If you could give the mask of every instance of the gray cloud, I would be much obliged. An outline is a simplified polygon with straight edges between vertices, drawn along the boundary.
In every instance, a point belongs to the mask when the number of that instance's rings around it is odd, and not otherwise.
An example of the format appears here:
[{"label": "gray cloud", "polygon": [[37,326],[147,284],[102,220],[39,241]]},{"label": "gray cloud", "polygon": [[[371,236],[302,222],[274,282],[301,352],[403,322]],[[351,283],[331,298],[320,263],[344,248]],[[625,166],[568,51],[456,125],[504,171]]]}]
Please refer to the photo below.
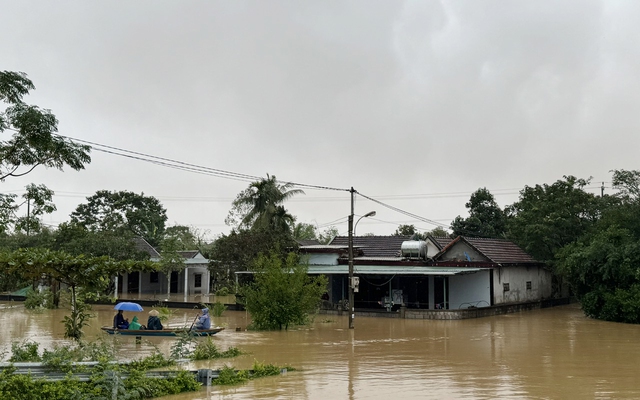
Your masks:
[{"label": "gray cloud", "polygon": [[[568,173],[607,182],[611,168],[638,169],[636,159],[639,93],[638,4],[625,2],[584,1],[382,2],[180,2],[144,1],[132,3],[30,2],[2,2],[4,34],[0,38],[3,69],[26,71],[39,87],[28,100],[51,109],[59,117],[61,134],[222,169],[256,175],[275,174],[280,179],[359,190],[425,217],[445,221],[463,213],[468,195],[422,196],[413,200],[384,197],[413,194],[468,193],[480,187],[498,190],[552,182]],[[96,153],[92,164],[83,173],[39,171],[27,178],[74,197],[57,197],[60,211],[55,220],[62,220],[86,196],[100,189],[143,191],[164,199],[172,222],[197,225],[219,232],[231,200],[247,184],[185,173]],[[347,193],[307,191],[306,198],[288,205],[301,222],[327,223],[349,214]],[[359,199],[356,214],[377,207],[379,221],[362,221],[358,232],[392,233],[399,222],[429,227]],[[516,190],[508,190],[497,198],[503,206],[517,199]],[[2,190],[18,190],[27,180],[3,182]],[[226,199],[222,201],[183,201],[175,197]]]}]

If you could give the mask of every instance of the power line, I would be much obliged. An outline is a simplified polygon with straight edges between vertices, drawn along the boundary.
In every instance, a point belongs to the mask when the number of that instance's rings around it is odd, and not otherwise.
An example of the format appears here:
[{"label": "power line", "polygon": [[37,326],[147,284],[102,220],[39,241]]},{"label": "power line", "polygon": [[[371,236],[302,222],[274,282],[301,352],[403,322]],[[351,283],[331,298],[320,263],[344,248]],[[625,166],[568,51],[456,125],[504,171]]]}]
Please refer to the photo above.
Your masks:
[{"label": "power line", "polygon": [[448,228],[448,225],[437,222],[406,211],[393,206],[387,204],[356,191],[357,194],[375,203],[394,211],[399,213],[429,224],[442,227],[444,228]]},{"label": "power line", "polygon": [[[59,135],[61,137],[71,140],[91,145],[94,150],[110,154],[129,158],[147,162],[165,167],[224,178],[228,179],[253,182],[262,179],[261,177],[218,169],[166,158],[106,145],[90,141]],[[310,189],[344,191],[349,191],[349,189],[345,189],[316,185],[278,180],[279,183],[290,184],[294,186]]]}]

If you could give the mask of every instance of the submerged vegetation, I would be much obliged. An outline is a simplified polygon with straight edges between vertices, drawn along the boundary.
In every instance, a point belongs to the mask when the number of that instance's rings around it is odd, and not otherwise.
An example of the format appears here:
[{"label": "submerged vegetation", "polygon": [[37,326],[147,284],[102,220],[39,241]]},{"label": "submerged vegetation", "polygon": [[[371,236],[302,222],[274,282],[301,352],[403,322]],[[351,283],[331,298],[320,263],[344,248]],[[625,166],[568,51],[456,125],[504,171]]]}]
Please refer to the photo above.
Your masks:
[{"label": "submerged vegetation", "polygon": [[[43,363],[49,372],[68,373],[62,380],[53,381],[22,374],[16,374],[16,368],[5,368],[0,374],[0,399],[40,399],[55,400],[78,399],[145,399],[198,390],[200,385],[189,371],[177,370],[162,380],[146,374],[149,369],[175,365],[175,360],[169,359],[159,353],[125,364],[112,363],[116,352],[115,346],[100,342],[85,343],[80,342],[73,346],[68,345],[56,347],[52,351],[46,350],[40,353],[37,342],[12,343],[12,354],[8,361],[14,362],[29,361]],[[74,363],[81,361],[97,361],[96,365],[91,368],[85,365],[78,366]],[[81,380],[70,373],[83,373],[88,375],[88,380]]]},{"label": "submerged vegetation", "polygon": [[219,350],[213,339],[209,337],[202,341],[198,341],[194,333],[189,331],[185,331],[178,334],[177,338],[171,348],[171,358],[176,359],[207,360],[225,358],[234,358],[244,353],[236,347],[231,347],[223,351]]},{"label": "submerged vegetation", "polygon": [[[48,372],[68,374],[59,380],[47,380],[30,375],[18,374],[15,367],[6,368],[0,372],[0,399],[44,399],[48,400],[85,399],[146,399],[198,390],[201,384],[197,382],[194,373],[176,368],[176,361],[173,357],[168,358],[158,351],[149,356],[123,364],[113,362],[117,353],[116,346],[102,341],[90,342],[78,342],[73,345],[56,346],[53,350],[40,351],[38,343],[29,341],[12,343],[9,362],[42,362]],[[215,385],[237,385],[256,378],[278,375],[285,371],[296,370],[289,366],[281,367],[271,364],[266,364],[255,361],[251,370],[236,370],[230,366],[224,366],[219,372],[219,376],[211,382]],[[191,359],[198,360],[235,357],[243,353],[239,349],[232,347],[225,351],[219,351],[212,338],[196,345]],[[149,372],[153,369],[171,367],[174,372],[167,374],[159,375]],[[192,342],[185,335],[176,342],[182,348],[187,348]],[[95,365],[91,366],[75,363],[81,361],[97,361]],[[89,378],[85,380],[72,374],[81,374]],[[3,357],[7,352],[0,352]]]},{"label": "submerged vegetation", "polygon": [[212,380],[212,384],[217,385],[236,385],[244,383],[250,380],[262,377],[273,376],[279,375],[284,371],[293,371],[296,369],[289,366],[281,367],[271,364],[265,364],[255,361],[251,370],[236,370],[231,366],[224,365],[220,370],[218,378]]}]

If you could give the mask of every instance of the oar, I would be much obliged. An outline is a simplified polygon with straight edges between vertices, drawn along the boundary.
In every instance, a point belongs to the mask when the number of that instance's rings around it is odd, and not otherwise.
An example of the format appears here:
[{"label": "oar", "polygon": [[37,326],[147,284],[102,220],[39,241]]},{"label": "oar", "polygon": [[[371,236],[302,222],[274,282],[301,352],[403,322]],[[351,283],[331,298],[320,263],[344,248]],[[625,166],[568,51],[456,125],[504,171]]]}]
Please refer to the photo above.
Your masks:
[{"label": "oar", "polygon": [[199,316],[199,314],[197,314],[193,322],[192,323],[191,328],[190,326],[189,330],[190,332],[193,327],[195,323]]}]

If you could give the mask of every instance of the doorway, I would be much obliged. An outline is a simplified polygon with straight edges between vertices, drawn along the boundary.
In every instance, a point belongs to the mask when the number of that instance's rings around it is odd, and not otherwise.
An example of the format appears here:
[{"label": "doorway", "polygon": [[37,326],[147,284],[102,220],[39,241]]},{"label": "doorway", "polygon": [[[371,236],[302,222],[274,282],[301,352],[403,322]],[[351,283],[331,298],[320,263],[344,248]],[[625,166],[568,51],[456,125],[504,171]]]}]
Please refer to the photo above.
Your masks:
[{"label": "doorway", "polygon": [[434,305],[435,309],[449,309],[449,281],[448,277],[436,276],[434,279]]}]

